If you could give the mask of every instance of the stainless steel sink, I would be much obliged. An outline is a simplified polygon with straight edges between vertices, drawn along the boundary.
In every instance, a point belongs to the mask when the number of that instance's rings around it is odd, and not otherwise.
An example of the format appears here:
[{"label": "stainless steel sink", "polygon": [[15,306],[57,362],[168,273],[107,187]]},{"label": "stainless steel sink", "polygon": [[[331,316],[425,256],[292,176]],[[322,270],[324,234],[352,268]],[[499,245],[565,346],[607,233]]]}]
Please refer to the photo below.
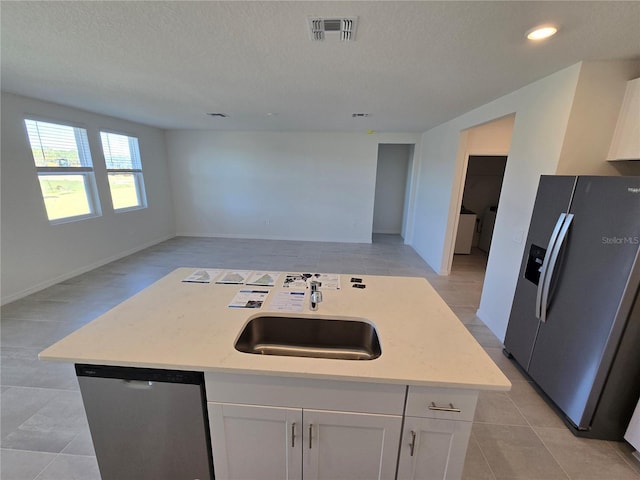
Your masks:
[{"label": "stainless steel sink", "polygon": [[250,320],[242,331],[235,345],[236,350],[246,353],[269,355],[324,358],[351,360],[372,360],[382,355],[378,335],[374,326],[364,321],[355,319],[351,320],[310,317],[270,316],[260,316]]}]

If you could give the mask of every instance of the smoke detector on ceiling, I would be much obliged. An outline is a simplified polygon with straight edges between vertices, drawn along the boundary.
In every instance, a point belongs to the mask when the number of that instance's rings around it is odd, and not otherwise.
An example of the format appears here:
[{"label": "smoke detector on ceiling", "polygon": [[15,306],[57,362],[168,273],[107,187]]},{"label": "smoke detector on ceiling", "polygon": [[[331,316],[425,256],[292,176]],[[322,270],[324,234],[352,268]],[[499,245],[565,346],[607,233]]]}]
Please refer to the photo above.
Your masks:
[{"label": "smoke detector on ceiling", "polygon": [[334,37],[342,41],[346,42],[355,40],[356,27],[357,23],[357,17],[326,18],[316,17],[309,17],[308,22],[310,30],[311,39],[314,41],[322,41],[326,38]]}]

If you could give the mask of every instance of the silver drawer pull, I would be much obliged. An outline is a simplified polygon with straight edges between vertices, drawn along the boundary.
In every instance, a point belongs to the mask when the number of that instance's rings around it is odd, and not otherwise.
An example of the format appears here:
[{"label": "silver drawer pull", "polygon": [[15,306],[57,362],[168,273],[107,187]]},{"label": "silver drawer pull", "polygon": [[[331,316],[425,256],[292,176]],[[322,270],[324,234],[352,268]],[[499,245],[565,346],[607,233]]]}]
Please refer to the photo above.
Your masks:
[{"label": "silver drawer pull", "polygon": [[448,407],[446,406],[438,406],[433,402],[431,402],[431,403],[428,407],[429,410],[438,411],[452,412],[456,413],[460,413],[462,411],[458,408],[454,407],[452,403],[450,403]]}]

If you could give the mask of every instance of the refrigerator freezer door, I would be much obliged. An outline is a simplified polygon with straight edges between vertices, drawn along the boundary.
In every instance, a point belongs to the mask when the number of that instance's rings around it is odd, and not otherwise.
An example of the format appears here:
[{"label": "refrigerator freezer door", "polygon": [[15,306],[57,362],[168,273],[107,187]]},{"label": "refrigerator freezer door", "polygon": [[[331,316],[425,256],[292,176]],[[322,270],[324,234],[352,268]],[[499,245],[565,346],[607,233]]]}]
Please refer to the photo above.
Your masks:
[{"label": "refrigerator freezer door", "polygon": [[518,282],[515,293],[504,343],[506,349],[517,361],[523,368],[527,369],[540,322],[536,315],[536,300],[539,286],[538,277],[527,271],[528,265],[530,270],[535,269],[537,265],[542,266],[540,254],[544,252],[548,245],[560,214],[568,212],[576,177],[568,176],[541,176],[526,243]]},{"label": "refrigerator freezer door", "polygon": [[[630,306],[638,288],[628,283],[638,252],[640,233],[640,194],[638,177],[579,177],[570,210],[574,217],[565,249],[553,275],[546,323],[540,325],[528,373],[574,424],[580,428],[588,428],[623,331],[629,312],[620,311],[621,304]],[[633,297],[623,303],[625,295]]]}]

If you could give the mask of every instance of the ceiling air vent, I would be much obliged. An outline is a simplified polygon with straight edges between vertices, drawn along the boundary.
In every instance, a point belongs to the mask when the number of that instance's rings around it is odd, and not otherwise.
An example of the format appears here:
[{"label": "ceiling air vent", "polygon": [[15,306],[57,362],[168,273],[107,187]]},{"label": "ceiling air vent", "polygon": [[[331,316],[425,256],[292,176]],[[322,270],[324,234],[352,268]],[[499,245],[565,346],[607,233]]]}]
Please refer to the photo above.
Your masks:
[{"label": "ceiling air vent", "polygon": [[357,17],[331,18],[309,17],[309,24],[311,39],[315,41],[322,41],[326,38],[334,37],[344,42],[355,40]]}]

